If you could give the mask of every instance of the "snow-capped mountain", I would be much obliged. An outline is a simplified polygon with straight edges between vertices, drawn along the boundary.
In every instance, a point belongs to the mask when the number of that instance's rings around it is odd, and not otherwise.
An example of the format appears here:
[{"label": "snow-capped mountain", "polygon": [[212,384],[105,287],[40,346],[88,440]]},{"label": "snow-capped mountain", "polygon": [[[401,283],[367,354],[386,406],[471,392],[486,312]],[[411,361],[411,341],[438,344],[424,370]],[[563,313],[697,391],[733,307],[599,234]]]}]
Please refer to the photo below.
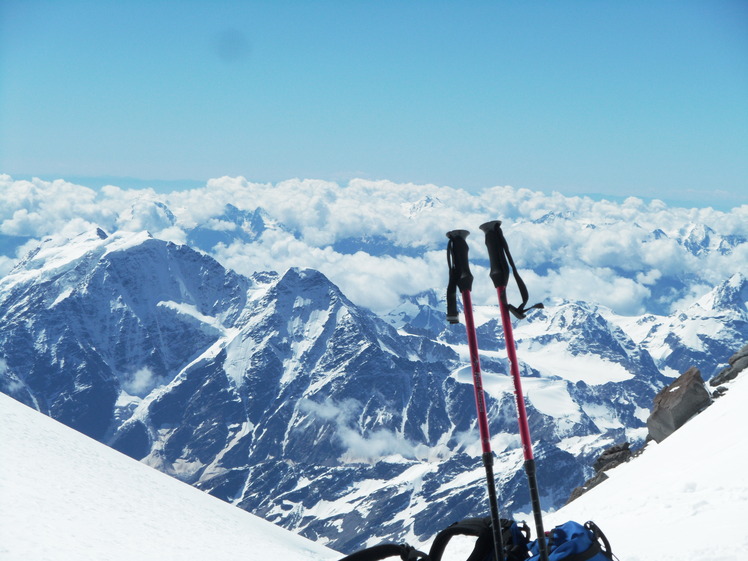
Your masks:
[{"label": "snow-capped mountain", "polygon": [[142,560],[219,561],[285,559],[292,561],[331,561],[341,558],[340,554],[229,505],[147,467],[5,396],[0,394],[0,437],[3,460],[0,465],[0,557],[5,561],[51,560],[62,561],[89,559],[120,561]]},{"label": "snow-capped mountain", "polygon": [[6,370],[19,378],[8,393],[37,406],[42,411],[91,437],[106,441],[118,420],[133,403],[168,381],[199,356],[210,350],[223,331],[231,327],[245,309],[249,281],[188,248],[153,239],[146,233],[110,237],[100,229],[60,245],[49,240],[27,256],[0,284],[0,306],[3,318],[2,352]]},{"label": "snow-capped mountain", "polygon": [[[229,502],[347,553],[384,537],[422,544],[449,520],[482,513],[486,507],[464,328],[436,323],[438,299],[425,295],[400,308],[395,325],[354,304],[317,270],[291,268],[281,274],[260,272],[248,278],[228,270],[205,254],[140,233],[106,233],[98,229],[61,243],[49,240],[21,261],[0,283],[0,390],[110,446]],[[558,507],[591,472],[590,460],[604,447],[622,440],[643,441],[650,400],[666,380],[658,367],[692,342],[683,336],[653,359],[649,349],[663,349],[669,318],[659,318],[660,329],[642,339],[640,324],[622,321],[601,306],[565,301],[535,313],[515,327],[523,374],[545,508]],[[528,505],[511,386],[495,308],[478,307],[479,333],[498,483],[508,512],[520,511]],[[745,340],[745,277],[736,277],[716,289],[700,315],[692,312],[693,325],[712,320]],[[742,316],[718,315],[743,298]]]},{"label": "snow-capped mountain", "polygon": [[742,273],[736,273],[692,304],[668,316],[645,315],[637,318],[626,318],[609,315],[610,319],[618,324],[631,335],[632,339],[648,350],[660,370],[670,376],[674,376],[697,364],[705,378],[713,377],[725,364],[726,359],[748,339],[748,278]]},{"label": "snow-capped mountain", "polygon": [[221,214],[188,230],[187,240],[190,246],[208,252],[212,251],[219,243],[229,247],[233,242],[250,243],[256,241],[267,230],[284,230],[283,226],[279,224],[262,208],[257,208],[252,211],[244,211],[231,204],[227,204]]}]

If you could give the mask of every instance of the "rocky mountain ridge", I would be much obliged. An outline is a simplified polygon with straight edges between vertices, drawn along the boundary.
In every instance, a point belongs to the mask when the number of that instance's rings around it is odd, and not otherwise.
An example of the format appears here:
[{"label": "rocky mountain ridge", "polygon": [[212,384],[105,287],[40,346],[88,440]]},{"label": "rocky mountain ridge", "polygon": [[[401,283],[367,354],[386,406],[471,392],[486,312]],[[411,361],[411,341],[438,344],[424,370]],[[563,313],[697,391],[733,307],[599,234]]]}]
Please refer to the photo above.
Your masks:
[{"label": "rocky mountain ridge", "polygon": [[[394,325],[351,303],[323,274],[309,268],[241,277],[204,254],[139,233],[108,234],[98,229],[62,244],[44,243],[0,282],[0,390],[129,455],[237,505],[347,552],[378,536],[398,537],[417,544],[449,520],[482,512],[485,501],[463,327],[445,328],[437,298],[425,296],[401,310]],[[727,347],[748,334],[745,309],[731,307],[745,297],[747,280],[738,274],[676,318],[621,320],[601,307],[581,302],[563,302],[534,314],[515,328],[517,338],[545,508],[560,504],[590,473],[589,460],[615,441],[644,439],[648,404],[669,379],[660,370],[675,355],[694,357]],[[522,510],[529,502],[524,484],[511,387],[495,311],[480,309],[479,337],[498,481],[508,511]]]}]

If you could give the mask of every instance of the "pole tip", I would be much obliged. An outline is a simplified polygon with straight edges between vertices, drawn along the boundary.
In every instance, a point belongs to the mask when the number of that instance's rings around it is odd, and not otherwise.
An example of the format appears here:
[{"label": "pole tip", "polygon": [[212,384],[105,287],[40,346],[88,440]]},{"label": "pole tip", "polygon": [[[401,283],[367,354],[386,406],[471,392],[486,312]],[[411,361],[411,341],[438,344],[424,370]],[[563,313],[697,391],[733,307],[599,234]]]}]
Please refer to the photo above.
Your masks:
[{"label": "pole tip", "polygon": [[480,224],[480,229],[485,233],[495,229],[496,228],[501,226],[501,220],[492,220],[494,221],[489,221],[481,225]]}]

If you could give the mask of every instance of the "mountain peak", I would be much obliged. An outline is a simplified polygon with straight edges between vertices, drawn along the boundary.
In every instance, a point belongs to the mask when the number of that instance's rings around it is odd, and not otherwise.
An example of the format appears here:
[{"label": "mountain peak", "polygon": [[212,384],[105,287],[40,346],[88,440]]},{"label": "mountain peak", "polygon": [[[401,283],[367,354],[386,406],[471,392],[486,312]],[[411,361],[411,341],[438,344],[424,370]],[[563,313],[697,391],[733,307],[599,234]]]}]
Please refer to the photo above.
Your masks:
[{"label": "mountain peak", "polygon": [[109,236],[100,228],[95,228],[83,232],[71,238],[62,236],[54,236],[46,238],[14,266],[7,276],[0,280],[0,286],[7,287],[34,277],[49,278],[59,275],[65,271],[76,267],[86,260],[93,257],[97,259],[106,253],[137,245],[151,237],[147,232],[127,232],[119,231]]},{"label": "mountain peak", "polygon": [[404,203],[403,207],[406,217],[412,218],[430,209],[436,208],[444,206],[444,204],[438,197],[427,195],[417,201],[412,203]]},{"label": "mountain peak", "polygon": [[730,311],[741,310],[745,315],[748,301],[748,278],[742,273],[738,272],[712,290],[696,302],[694,305],[706,310],[711,310],[715,311],[722,310]]},{"label": "mountain peak", "polygon": [[162,202],[146,196],[142,196],[133,202],[128,210],[122,213],[118,220],[121,225],[132,231],[143,230],[160,231],[173,226],[177,223],[177,219],[170,209]]},{"label": "mountain peak", "polygon": [[284,284],[289,283],[310,283],[314,285],[327,284],[332,285],[331,281],[321,272],[318,270],[306,267],[290,267],[281,277],[279,282]]}]

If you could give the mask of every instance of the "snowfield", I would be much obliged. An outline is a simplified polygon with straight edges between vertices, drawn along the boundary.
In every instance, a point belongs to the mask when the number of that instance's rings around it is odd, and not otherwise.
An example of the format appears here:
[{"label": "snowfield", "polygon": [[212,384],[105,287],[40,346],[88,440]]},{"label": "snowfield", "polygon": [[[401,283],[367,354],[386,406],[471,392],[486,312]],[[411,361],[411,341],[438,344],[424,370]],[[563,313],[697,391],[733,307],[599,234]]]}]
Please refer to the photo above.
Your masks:
[{"label": "snowfield", "polygon": [[[609,539],[613,552],[620,561],[683,561],[687,559],[719,561],[745,561],[748,557],[748,527],[745,517],[748,512],[748,480],[745,474],[745,466],[748,459],[748,442],[744,431],[748,423],[748,371],[727,385],[729,391],[661,443],[650,442],[640,456],[607,472],[610,478],[565,507],[545,515],[543,520],[546,531],[569,520],[595,522]],[[472,549],[473,542],[463,539],[448,548],[449,561],[464,561]],[[516,517],[524,518],[535,534],[532,513]]]},{"label": "snowfield", "polygon": [[575,501],[545,518],[546,529],[569,520],[585,521],[590,519],[596,522],[610,540],[614,553],[623,561],[681,561],[687,559],[730,561],[745,561],[748,557],[748,525],[745,518],[748,513],[748,480],[745,473],[748,449],[745,429],[748,425],[748,371],[728,385],[729,390],[708,408],[659,444],[650,442],[641,456],[608,472],[610,478]]},{"label": "snowfield", "polygon": [[272,559],[295,561],[325,561],[339,559],[342,555],[263,520],[132,459],[69,428],[0,393],[0,558],[4,561],[75,561],[86,560],[109,561],[266,561]]}]

